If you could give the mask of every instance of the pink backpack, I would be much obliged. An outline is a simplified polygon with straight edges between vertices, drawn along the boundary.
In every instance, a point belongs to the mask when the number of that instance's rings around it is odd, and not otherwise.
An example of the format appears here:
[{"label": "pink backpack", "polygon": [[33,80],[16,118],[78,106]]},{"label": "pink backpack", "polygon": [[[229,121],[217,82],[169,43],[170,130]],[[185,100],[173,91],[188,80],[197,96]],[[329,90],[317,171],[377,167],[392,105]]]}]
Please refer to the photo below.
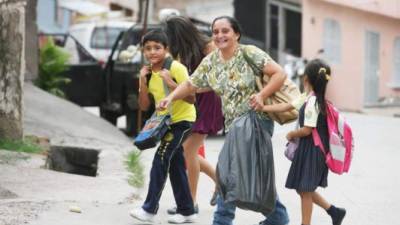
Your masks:
[{"label": "pink backpack", "polygon": [[326,163],[329,169],[333,172],[338,174],[342,174],[349,171],[350,166],[354,149],[354,145],[352,132],[351,128],[344,118],[340,113],[333,105],[333,104],[327,101],[326,107],[327,123],[328,127],[329,143],[329,151],[326,150],[323,145],[319,135],[315,127],[312,132],[314,143],[317,146],[322,150],[326,157]]}]

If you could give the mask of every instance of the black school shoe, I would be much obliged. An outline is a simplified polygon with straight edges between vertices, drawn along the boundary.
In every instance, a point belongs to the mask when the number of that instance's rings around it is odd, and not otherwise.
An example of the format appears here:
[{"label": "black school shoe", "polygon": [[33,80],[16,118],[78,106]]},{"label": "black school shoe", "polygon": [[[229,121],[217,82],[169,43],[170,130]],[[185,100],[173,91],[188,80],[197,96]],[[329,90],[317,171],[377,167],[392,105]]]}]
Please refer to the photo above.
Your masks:
[{"label": "black school shoe", "polygon": [[[175,215],[177,212],[177,208],[176,206],[168,209],[167,208],[167,213],[170,215]],[[199,209],[197,203],[194,207],[194,213],[197,214],[199,213]]]},{"label": "black school shoe", "polygon": [[335,225],[341,225],[344,218],[346,214],[346,210],[343,208],[336,208],[335,206],[331,206],[331,208],[327,210],[329,215],[331,216],[332,220],[332,224]]}]

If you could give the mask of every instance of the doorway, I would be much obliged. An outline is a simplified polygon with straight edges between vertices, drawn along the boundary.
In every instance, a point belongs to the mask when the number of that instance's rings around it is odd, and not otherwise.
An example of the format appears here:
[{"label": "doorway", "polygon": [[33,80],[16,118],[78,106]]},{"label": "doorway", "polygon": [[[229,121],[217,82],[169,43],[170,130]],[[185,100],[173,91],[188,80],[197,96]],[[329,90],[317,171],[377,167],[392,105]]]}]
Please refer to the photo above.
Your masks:
[{"label": "doorway", "polygon": [[300,4],[288,3],[273,0],[267,2],[267,30],[266,37],[267,49],[272,58],[274,58],[277,62],[281,64],[285,64],[287,56],[298,58],[302,57],[301,56],[301,51],[302,21],[301,9]]}]

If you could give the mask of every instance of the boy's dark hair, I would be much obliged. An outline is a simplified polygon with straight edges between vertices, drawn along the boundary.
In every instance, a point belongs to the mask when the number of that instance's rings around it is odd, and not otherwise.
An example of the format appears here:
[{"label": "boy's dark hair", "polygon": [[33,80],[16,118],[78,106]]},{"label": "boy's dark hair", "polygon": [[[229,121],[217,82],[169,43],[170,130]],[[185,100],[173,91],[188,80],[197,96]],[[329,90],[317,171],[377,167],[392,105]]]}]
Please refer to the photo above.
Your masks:
[{"label": "boy's dark hair", "polygon": [[164,32],[160,30],[153,30],[148,32],[143,36],[141,44],[143,47],[148,41],[152,41],[157,42],[162,44],[165,48],[168,47],[168,38],[165,32]]},{"label": "boy's dark hair", "polygon": [[304,72],[308,79],[308,80],[312,87],[315,95],[317,99],[318,108],[323,115],[326,111],[326,107],[325,96],[327,84],[331,76],[331,69],[329,65],[324,61],[320,59],[312,59],[307,65]]}]

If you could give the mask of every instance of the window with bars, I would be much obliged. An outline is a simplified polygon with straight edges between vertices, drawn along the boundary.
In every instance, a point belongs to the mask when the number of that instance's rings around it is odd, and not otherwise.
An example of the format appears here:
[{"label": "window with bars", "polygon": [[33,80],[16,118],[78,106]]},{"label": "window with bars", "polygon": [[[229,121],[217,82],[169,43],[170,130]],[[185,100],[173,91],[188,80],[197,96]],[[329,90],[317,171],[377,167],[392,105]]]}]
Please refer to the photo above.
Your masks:
[{"label": "window with bars", "polygon": [[330,63],[332,63],[337,64],[341,62],[341,33],[340,26],[338,22],[332,19],[325,19],[323,25],[323,40],[324,58]]}]

